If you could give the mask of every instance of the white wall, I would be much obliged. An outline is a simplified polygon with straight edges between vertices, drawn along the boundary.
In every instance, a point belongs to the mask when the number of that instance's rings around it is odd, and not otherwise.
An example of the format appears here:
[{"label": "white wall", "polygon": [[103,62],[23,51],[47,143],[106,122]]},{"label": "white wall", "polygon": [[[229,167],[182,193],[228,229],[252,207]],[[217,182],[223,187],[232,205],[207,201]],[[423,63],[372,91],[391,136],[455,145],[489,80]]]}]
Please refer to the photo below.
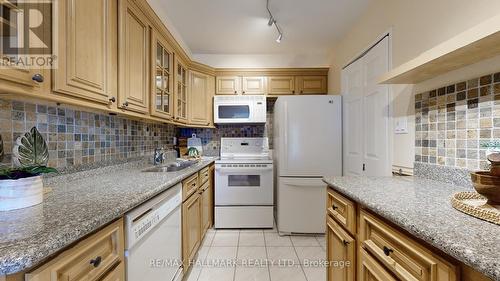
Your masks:
[{"label": "white wall", "polygon": [[[375,41],[377,37],[391,29],[392,39],[392,66],[397,66],[415,57],[425,51],[477,24],[500,13],[500,0],[418,0],[374,0],[363,15],[334,47],[330,58],[331,66],[329,77],[329,88],[332,93],[340,94],[340,72],[343,67]],[[403,135],[394,135],[393,162],[394,169],[412,169],[414,157],[414,109],[413,94],[418,91],[444,85],[467,78],[473,78],[492,71],[485,71],[476,65],[460,71],[447,74],[417,85],[396,85],[391,87],[393,116],[407,116],[409,121],[409,134]]]},{"label": "white wall", "polygon": [[218,68],[269,68],[292,67],[329,67],[328,54],[309,54],[305,55],[283,54],[230,54],[226,55],[222,54],[193,54],[193,60]]}]

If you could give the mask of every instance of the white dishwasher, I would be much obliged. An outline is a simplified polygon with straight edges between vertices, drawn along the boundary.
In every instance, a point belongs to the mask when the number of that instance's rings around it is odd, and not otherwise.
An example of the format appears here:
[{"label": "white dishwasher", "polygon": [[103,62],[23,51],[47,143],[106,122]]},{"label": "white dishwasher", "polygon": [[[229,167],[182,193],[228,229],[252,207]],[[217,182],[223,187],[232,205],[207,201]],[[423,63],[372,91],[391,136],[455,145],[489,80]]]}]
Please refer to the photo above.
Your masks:
[{"label": "white dishwasher", "polygon": [[125,219],[125,236],[126,234],[125,256],[127,281],[175,281],[182,280],[182,268],[181,227],[181,207],[182,201],[181,184],[178,184],[126,214]]}]

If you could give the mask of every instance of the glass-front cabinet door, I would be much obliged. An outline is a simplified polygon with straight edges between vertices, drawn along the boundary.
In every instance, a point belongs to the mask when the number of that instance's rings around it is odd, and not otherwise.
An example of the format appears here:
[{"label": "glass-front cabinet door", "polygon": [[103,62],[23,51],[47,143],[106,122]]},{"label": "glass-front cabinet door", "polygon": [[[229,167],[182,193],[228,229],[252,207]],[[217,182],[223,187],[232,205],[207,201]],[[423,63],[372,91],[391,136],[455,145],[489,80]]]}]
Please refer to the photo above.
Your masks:
[{"label": "glass-front cabinet door", "polygon": [[153,41],[152,46],[153,61],[152,64],[153,68],[152,71],[154,79],[152,90],[153,90],[151,102],[151,115],[169,119],[173,118],[173,74],[173,51],[166,41],[160,35],[155,32],[152,37]]},{"label": "glass-front cabinet door", "polygon": [[176,85],[175,108],[175,120],[179,122],[186,123],[187,121],[187,105],[188,99],[187,95],[188,75],[186,64],[177,58],[176,61]]}]

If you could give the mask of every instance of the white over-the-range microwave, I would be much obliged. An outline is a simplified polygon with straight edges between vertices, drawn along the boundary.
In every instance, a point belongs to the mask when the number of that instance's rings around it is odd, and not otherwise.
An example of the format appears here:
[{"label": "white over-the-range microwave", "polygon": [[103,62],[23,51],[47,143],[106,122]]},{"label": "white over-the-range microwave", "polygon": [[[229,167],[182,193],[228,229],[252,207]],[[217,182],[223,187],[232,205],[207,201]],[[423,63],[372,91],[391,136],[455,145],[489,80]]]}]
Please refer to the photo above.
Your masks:
[{"label": "white over-the-range microwave", "polygon": [[266,123],[266,96],[255,96],[249,95],[247,96],[214,96],[214,123],[218,124],[245,123]]}]

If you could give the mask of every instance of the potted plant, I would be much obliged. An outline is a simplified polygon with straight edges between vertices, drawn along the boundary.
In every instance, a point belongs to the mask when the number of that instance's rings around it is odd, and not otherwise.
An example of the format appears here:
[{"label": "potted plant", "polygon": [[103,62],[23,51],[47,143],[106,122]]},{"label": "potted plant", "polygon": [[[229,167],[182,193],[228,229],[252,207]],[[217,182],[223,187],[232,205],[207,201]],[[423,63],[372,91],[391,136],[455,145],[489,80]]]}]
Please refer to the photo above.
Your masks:
[{"label": "potted plant", "polygon": [[500,152],[500,142],[499,140],[495,140],[493,141],[489,141],[481,144],[481,147],[486,148],[486,157],[487,157],[491,154],[495,153]]},{"label": "potted plant", "polygon": [[[57,170],[47,166],[49,156],[47,144],[37,129],[34,126],[30,131],[17,139],[13,149],[13,157],[14,167],[6,166],[0,167],[0,211],[5,211],[24,208],[39,204],[43,201],[43,185],[42,174],[56,172]],[[0,161],[3,157],[3,142],[0,136]]]}]

